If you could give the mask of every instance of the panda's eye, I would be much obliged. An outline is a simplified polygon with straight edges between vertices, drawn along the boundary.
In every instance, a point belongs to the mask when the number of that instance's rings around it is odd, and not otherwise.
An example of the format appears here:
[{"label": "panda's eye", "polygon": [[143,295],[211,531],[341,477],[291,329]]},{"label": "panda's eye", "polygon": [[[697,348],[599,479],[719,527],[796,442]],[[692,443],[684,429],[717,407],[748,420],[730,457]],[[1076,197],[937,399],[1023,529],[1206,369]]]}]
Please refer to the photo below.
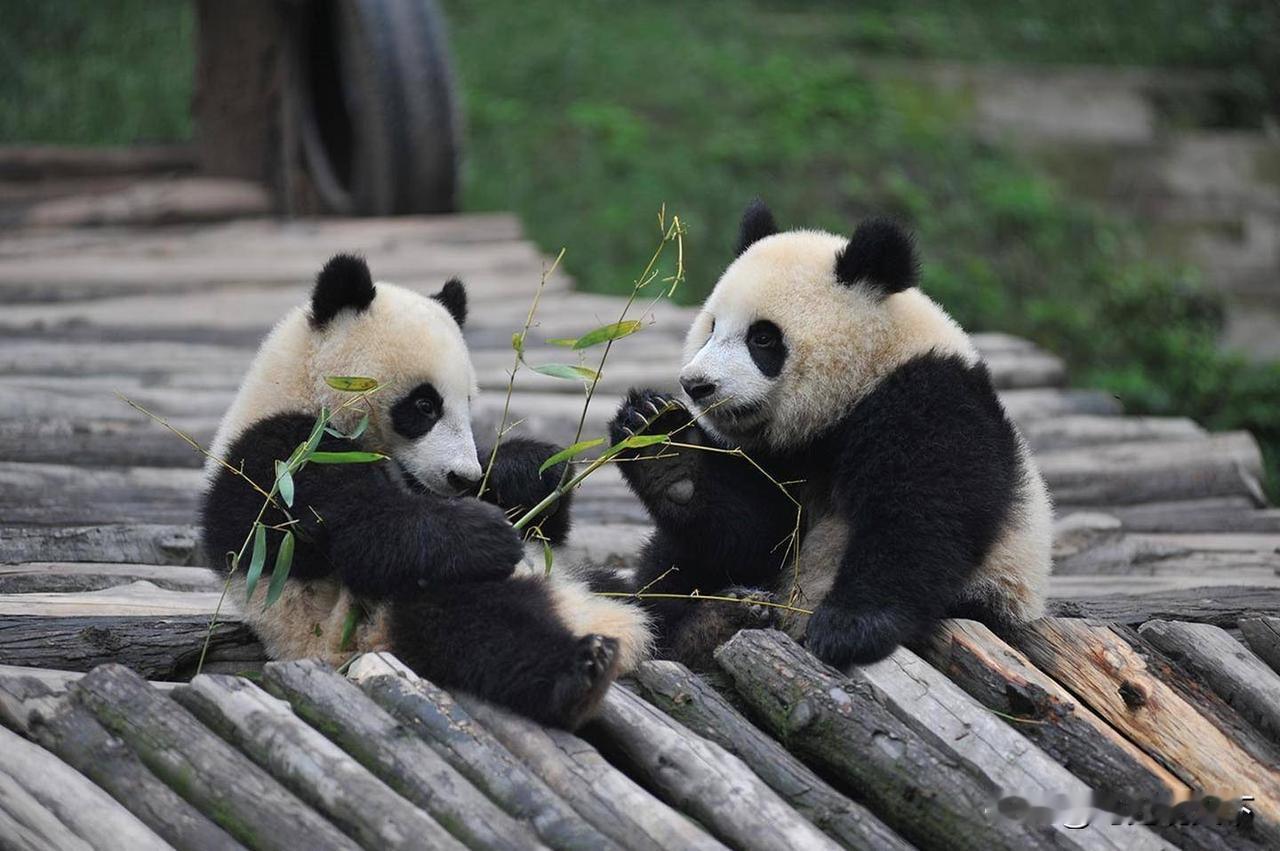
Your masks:
[{"label": "panda's eye", "polygon": [[748,334],[748,344],[757,348],[770,348],[777,345],[779,341],[779,335],[775,326],[770,323],[756,323],[750,330]]},{"label": "panda's eye", "polygon": [[438,409],[435,403],[432,399],[424,397],[420,397],[414,401],[415,409],[424,416],[433,417],[438,414]]}]

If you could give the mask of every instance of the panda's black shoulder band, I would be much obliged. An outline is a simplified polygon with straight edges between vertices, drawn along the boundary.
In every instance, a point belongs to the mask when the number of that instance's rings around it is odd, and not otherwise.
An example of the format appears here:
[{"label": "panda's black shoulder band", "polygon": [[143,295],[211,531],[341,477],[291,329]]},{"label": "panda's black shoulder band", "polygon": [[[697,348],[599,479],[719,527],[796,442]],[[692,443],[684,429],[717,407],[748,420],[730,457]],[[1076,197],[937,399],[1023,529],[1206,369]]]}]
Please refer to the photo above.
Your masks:
[{"label": "panda's black shoulder band", "polygon": [[918,279],[918,266],[913,237],[902,227],[890,219],[876,218],[862,223],[836,257],[836,278],[847,286],[861,283],[879,290],[886,296],[915,286]]},{"label": "panda's black shoulder band", "polygon": [[330,259],[318,275],[312,295],[310,320],[313,327],[320,328],[324,326],[341,311],[348,308],[358,312],[365,310],[373,300],[376,291],[367,264],[362,258],[347,254],[339,254]]}]

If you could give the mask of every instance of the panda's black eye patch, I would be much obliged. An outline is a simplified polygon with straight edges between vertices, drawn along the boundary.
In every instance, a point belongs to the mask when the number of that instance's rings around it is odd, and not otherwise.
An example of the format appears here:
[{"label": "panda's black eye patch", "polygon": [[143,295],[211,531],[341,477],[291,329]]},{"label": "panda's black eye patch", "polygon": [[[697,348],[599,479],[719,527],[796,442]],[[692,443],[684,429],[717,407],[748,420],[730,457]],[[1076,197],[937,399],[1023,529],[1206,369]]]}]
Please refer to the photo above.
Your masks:
[{"label": "panda's black eye patch", "polygon": [[748,329],[746,336],[748,350],[755,364],[766,377],[775,378],[780,372],[787,356],[787,350],[780,327],[768,320],[760,320],[753,323]]},{"label": "panda's black eye patch", "polygon": [[431,383],[425,382],[416,387],[393,406],[391,410],[392,425],[396,432],[407,439],[417,439],[427,434],[441,417],[443,412],[443,399]]}]

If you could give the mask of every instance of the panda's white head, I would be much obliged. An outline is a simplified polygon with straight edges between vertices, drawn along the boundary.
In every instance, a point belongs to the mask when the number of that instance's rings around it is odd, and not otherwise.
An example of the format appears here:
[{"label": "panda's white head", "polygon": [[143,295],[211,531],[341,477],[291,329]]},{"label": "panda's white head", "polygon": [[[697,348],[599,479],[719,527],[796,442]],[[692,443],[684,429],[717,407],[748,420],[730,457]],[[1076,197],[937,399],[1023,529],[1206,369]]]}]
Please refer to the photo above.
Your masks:
[{"label": "panda's white head", "polygon": [[350,429],[365,412],[370,420],[363,439],[371,448],[389,455],[406,475],[430,491],[443,495],[459,494],[480,480],[481,468],[471,428],[471,405],[478,388],[475,374],[461,330],[467,307],[465,287],[453,279],[432,297],[386,283],[374,284],[364,260],[344,254],[331,259],[318,275],[309,304],[291,311],[265,339],[214,442],[214,455],[252,423],[278,413],[295,412],[318,413],[322,406],[334,411],[352,396],[329,386],[327,376],[362,376],[377,379],[381,387],[368,397],[368,405],[351,406],[334,418],[338,428]]},{"label": "panda's white head", "polygon": [[812,230],[780,232],[770,211],[758,200],[744,214],[736,258],[725,271],[688,332],[680,381],[691,407],[701,414],[700,423],[733,443],[785,451],[803,446],[839,420],[888,373],[909,359],[932,350],[976,361],[977,355],[966,335],[936,304],[915,288],[918,265],[911,236],[895,223],[881,219],[866,221],[849,238]]}]

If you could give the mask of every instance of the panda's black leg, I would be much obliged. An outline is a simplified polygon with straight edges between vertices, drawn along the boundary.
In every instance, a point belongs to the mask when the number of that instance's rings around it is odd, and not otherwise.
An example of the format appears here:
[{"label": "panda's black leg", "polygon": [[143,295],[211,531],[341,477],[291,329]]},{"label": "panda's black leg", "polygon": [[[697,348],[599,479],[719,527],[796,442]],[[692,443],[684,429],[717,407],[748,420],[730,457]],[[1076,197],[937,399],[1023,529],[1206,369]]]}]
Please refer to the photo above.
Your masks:
[{"label": "panda's black leg", "polygon": [[545,580],[518,577],[502,582],[472,583],[438,587],[419,600],[397,601],[392,607],[391,649],[416,672],[445,689],[456,689],[487,699],[546,724],[573,729],[591,715],[619,670],[618,643],[613,637],[600,635],[574,636],[559,619]]},{"label": "panda's black leg", "polygon": [[[513,520],[531,509],[553,492],[562,479],[566,466],[563,461],[540,473],[538,468],[560,448],[549,443],[525,438],[507,438],[501,441],[481,498],[502,508]],[[567,493],[550,506],[533,523],[553,545],[560,545],[567,537],[570,525],[572,493]],[[486,464],[493,453],[491,447],[480,452],[480,460]]]}]

